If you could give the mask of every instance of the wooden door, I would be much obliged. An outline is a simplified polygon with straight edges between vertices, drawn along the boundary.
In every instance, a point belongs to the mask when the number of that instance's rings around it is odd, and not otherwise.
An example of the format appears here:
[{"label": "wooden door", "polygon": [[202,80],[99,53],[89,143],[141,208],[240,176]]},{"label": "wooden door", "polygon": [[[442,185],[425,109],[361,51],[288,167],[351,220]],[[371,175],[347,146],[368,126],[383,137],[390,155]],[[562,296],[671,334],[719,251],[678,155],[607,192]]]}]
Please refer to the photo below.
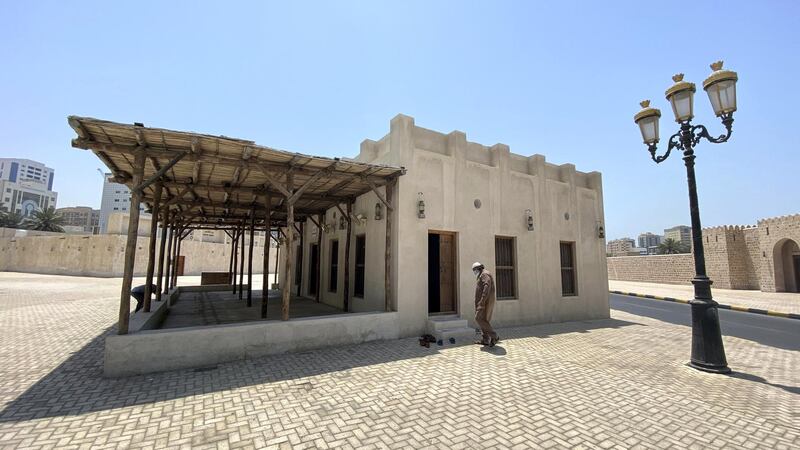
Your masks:
[{"label": "wooden door", "polygon": [[455,254],[454,249],[454,236],[449,234],[441,234],[439,241],[440,302],[440,312],[456,312],[455,303],[455,287],[454,258]]},{"label": "wooden door", "polygon": [[179,276],[183,276],[184,274],[185,260],[185,255],[179,255],[177,261],[177,275]]}]

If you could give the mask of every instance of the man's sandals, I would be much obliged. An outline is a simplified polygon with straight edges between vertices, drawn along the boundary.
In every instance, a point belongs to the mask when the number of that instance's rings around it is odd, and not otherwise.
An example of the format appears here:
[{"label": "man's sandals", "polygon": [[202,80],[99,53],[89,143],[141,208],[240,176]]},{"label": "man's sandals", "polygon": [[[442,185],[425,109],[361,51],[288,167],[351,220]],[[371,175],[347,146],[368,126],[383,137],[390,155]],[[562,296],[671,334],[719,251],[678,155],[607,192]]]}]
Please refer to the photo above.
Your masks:
[{"label": "man's sandals", "polygon": [[476,340],[475,339],[474,344],[487,346],[491,347],[495,347],[496,343],[500,341],[499,337],[495,338],[490,338],[489,343],[484,340]]}]

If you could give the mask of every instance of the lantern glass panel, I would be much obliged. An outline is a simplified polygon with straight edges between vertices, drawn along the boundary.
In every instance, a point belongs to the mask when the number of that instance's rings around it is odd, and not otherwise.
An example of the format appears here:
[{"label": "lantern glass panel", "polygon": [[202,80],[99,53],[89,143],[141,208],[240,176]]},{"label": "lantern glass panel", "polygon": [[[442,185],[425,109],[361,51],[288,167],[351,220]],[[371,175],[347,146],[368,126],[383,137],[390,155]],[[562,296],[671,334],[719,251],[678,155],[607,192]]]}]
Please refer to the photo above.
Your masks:
[{"label": "lantern glass panel", "polygon": [[687,89],[687,90],[677,92],[670,97],[670,101],[676,121],[681,122],[690,121],[693,117],[693,92]]},{"label": "lantern glass panel", "polygon": [[641,119],[638,123],[639,124],[643,140],[645,144],[650,144],[658,142],[659,138],[659,121],[657,116],[652,116]]},{"label": "lantern glass panel", "polygon": [[713,109],[716,116],[720,116],[727,113],[731,113],[736,111],[736,80],[723,80],[708,87],[707,92]]}]

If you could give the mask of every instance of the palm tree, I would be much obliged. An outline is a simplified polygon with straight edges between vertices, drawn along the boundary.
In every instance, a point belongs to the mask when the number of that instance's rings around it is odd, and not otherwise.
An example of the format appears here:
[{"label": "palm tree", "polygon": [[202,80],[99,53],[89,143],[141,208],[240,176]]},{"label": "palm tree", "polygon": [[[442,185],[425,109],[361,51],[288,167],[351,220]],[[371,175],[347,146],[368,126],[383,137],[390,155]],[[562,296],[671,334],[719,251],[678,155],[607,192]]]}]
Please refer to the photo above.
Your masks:
[{"label": "palm tree", "polygon": [[19,213],[15,212],[11,212],[0,210],[0,227],[13,228],[22,228],[23,217]]},{"label": "palm tree", "polygon": [[60,226],[64,224],[65,220],[61,215],[57,213],[53,207],[48,207],[47,209],[36,211],[27,219],[25,224],[28,229],[41,231],[58,232],[64,232],[64,229]]},{"label": "palm tree", "polygon": [[658,246],[657,253],[660,254],[669,254],[688,253],[689,249],[683,242],[675,240],[671,238],[667,238]]}]

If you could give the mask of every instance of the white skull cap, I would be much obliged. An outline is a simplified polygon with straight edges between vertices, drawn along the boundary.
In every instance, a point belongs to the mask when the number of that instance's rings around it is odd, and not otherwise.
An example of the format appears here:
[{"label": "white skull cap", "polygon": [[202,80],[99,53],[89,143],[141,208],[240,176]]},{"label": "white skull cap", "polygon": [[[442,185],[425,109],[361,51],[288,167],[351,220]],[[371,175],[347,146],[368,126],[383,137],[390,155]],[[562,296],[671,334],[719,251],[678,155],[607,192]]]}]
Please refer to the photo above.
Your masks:
[{"label": "white skull cap", "polygon": [[484,265],[483,264],[479,262],[475,262],[474,264],[473,262],[472,268],[473,270],[477,268],[484,267]]}]

